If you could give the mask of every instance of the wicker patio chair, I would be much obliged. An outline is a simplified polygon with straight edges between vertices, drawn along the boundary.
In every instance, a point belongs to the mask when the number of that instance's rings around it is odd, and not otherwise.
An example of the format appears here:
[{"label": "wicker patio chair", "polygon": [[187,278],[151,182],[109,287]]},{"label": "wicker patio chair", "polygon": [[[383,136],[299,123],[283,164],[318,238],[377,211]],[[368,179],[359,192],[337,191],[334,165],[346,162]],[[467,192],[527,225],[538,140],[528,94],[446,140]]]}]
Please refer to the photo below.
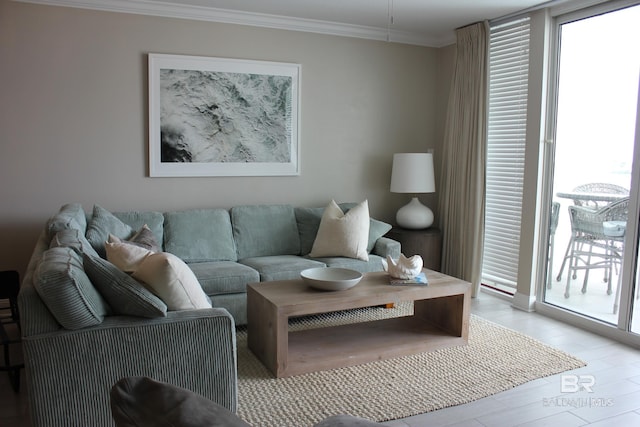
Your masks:
[{"label": "wicker patio chair", "polygon": [[[588,183],[577,186],[573,190],[573,192],[596,193],[614,194],[629,195],[629,190],[623,187],[614,184],[606,183]],[[579,200],[574,200],[574,204],[578,206],[584,206],[596,209],[600,208],[609,203],[604,202]]]},{"label": "wicker patio chair", "polygon": [[[569,206],[569,212],[572,234],[569,245],[570,250],[568,262],[568,274],[565,295],[567,299],[570,295],[571,278],[575,278],[578,270],[585,270],[582,293],[586,293],[589,273],[593,269],[605,269],[605,280],[608,284],[607,289],[607,294],[612,294],[612,272],[621,266],[624,248],[624,226],[627,222],[629,198],[626,198],[596,210],[581,206]],[[605,228],[605,223],[610,224],[619,224],[619,232],[613,232]],[[614,312],[617,308],[617,300],[614,304]]]},{"label": "wicker patio chair", "polygon": [[[628,189],[618,185],[609,183],[587,183],[575,187],[572,191],[580,193],[599,193],[612,194],[629,195],[629,191]],[[612,203],[592,200],[574,199],[573,201],[574,205],[587,207],[593,209],[598,209]],[[557,281],[561,281],[563,272],[567,261],[570,257],[571,241],[570,241],[566,248],[562,263],[556,279]],[[576,278],[575,273],[572,279]]]}]

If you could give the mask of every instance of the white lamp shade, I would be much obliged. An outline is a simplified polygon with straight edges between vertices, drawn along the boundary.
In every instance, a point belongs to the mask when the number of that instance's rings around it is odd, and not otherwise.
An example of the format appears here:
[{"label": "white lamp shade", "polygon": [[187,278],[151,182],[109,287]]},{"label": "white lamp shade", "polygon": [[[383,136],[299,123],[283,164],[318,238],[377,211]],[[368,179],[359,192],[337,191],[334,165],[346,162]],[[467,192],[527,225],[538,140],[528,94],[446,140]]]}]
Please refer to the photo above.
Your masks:
[{"label": "white lamp shade", "polygon": [[435,183],[433,163],[433,157],[431,153],[395,153],[393,159],[392,175],[391,182],[390,191],[397,193],[431,193],[435,192]]}]

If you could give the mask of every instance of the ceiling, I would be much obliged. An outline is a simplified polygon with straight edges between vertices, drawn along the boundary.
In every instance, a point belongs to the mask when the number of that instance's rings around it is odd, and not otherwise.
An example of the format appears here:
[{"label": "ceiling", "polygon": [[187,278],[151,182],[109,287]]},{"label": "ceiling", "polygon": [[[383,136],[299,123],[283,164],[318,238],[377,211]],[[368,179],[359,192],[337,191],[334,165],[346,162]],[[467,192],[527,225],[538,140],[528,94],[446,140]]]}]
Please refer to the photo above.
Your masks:
[{"label": "ceiling", "polygon": [[568,0],[447,0],[15,0],[35,3],[144,14],[231,23],[366,38],[437,47],[455,43],[455,29],[475,22],[497,18],[544,4],[558,4]]}]

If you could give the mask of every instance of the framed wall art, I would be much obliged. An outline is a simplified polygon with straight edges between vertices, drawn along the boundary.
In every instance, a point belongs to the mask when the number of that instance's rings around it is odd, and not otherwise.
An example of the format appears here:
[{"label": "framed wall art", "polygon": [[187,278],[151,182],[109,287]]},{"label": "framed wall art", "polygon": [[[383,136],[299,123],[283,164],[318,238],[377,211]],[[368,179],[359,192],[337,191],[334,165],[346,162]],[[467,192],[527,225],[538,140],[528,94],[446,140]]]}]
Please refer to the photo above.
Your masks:
[{"label": "framed wall art", "polygon": [[262,176],[299,175],[299,92],[300,64],[175,55],[149,54],[149,172],[152,177],[240,176]]}]

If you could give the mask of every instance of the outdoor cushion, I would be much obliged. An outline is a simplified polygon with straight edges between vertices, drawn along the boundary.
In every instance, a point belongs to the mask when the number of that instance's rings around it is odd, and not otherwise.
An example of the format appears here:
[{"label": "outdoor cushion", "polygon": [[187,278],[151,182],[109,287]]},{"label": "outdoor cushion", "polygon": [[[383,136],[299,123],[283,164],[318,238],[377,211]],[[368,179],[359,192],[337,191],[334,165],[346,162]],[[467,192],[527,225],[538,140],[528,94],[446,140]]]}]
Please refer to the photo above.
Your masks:
[{"label": "outdoor cushion", "polygon": [[236,250],[231,227],[231,223],[228,211],[223,209],[204,209],[172,212],[165,213],[164,244],[165,251],[172,253],[186,262],[221,261],[237,261]]},{"label": "outdoor cushion", "polygon": [[231,217],[233,228],[233,234],[236,242],[238,258],[240,260],[251,257],[282,255],[300,255],[300,241],[293,207],[289,205],[252,205],[233,207],[231,211]]}]

